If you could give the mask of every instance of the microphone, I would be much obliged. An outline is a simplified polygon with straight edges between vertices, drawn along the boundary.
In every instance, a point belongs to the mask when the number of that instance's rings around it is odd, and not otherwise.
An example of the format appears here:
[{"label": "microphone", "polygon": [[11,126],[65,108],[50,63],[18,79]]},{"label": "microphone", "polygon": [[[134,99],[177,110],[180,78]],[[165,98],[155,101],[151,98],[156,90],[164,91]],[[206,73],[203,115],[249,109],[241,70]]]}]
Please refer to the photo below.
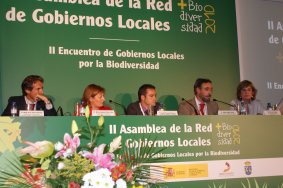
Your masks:
[{"label": "microphone", "polygon": [[58,114],[56,115],[64,116],[62,107],[60,106],[59,106],[56,112]]},{"label": "microphone", "polygon": [[233,105],[223,101],[218,100],[214,98],[213,101],[222,103],[232,107],[236,109],[236,105]]},{"label": "microphone", "polygon": [[125,115],[127,114],[127,110],[126,110],[125,106],[112,100],[109,100],[109,103],[112,103],[121,107],[122,107]]},{"label": "microphone", "polygon": [[193,108],[196,115],[200,115],[198,111],[193,104],[188,101],[184,98],[182,98],[182,101],[185,101],[187,103]]}]

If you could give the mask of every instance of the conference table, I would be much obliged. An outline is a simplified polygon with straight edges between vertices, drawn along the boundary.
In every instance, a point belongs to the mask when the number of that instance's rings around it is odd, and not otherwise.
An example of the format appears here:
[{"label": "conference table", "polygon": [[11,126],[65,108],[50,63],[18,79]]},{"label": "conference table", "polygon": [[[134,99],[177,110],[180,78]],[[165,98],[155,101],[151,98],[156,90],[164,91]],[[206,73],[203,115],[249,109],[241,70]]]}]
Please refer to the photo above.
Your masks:
[{"label": "conference table", "polygon": [[[165,188],[188,187],[233,187],[237,188],[246,186],[257,187],[255,185],[273,187],[283,187],[283,142],[282,138],[283,130],[283,116],[228,116],[154,116],[150,117],[138,116],[126,116],[104,117],[104,126],[103,135],[98,138],[98,143],[109,143],[116,137],[122,135],[122,147],[125,148],[151,147],[154,158],[163,158],[162,162],[154,164],[166,167],[162,179],[163,182],[161,186]],[[2,154],[6,151],[11,150],[23,146],[19,140],[27,140],[33,142],[44,140],[48,140],[54,143],[58,141],[63,142],[63,135],[66,133],[71,133],[71,125],[73,120],[75,120],[79,128],[86,126],[86,117],[66,116],[57,117],[0,117],[0,162],[3,162]],[[98,117],[90,117],[90,124],[94,126],[98,124]]]}]

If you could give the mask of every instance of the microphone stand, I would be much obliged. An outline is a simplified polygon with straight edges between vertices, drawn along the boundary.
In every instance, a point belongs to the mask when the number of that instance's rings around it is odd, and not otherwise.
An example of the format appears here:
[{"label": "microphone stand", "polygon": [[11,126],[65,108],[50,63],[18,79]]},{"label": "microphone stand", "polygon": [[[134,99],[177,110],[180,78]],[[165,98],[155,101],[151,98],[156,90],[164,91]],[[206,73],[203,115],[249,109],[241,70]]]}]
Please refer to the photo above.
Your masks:
[{"label": "microphone stand", "polygon": [[198,111],[193,104],[188,101],[184,98],[182,98],[182,101],[185,101],[187,103],[193,108],[196,115],[200,115]]},{"label": "microphone stand", "polygon": [[218,102],[225,104],[234,108],[236,108],[236,106],[226,102],[218,100],[214,98],[213,101]]},{"label": "microphone stand", "polygon": [[56,112],[58,116],[59,113],[61,115],[59,116],[64,116],[62,107],[60,106],[59,106]]},{"label": "microphone stand", "polygon": [[109,103],[112,103],[119,106],[123,108],[124,114],[125,116],[127,114],[127,110],[126,110],[125,106],[112,100],[109,100]]}]

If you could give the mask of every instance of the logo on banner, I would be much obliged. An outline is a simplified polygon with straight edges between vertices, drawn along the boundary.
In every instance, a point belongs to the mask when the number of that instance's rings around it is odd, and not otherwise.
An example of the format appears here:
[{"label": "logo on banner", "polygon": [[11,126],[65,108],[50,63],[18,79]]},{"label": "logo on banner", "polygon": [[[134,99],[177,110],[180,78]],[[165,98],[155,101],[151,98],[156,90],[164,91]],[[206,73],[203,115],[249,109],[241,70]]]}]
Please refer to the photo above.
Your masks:
[{"label": "logo on banner", "polygon": [[169,177],[173,177],[175,173],[173,168],[168,168],[167,173],[166,171],[166,176]]},{"label": "logo on banner", "polygon": [[232,171],[232,167],[230,163],[229,162],[225,162],[224,167],[222,172],[218,174],[221,176],[229,177],[234,175],[234,173]]},{"label": "logo on banner", "polygon": [[205,163],[201,164],[185,164],[187,163],[179,164],[171,164],[169,163],[163,166],[165,171],[164,172],[164,180],[168,180],[173,181],[178,179],[193,178],[201,178],[208,177],[208,164]]},{"label": "logo on banner", "polygon": [[231,169],[231,165],[227,162],[226,161],[223,172],[225,172],[225,173],[230,171]]},{"label": "logo on banner", "polygon": [[252,173],[252,169],[251,162],[247,161],[243,164],[245,164],[244,168],[246,176],[247,175],[251,175]]}]

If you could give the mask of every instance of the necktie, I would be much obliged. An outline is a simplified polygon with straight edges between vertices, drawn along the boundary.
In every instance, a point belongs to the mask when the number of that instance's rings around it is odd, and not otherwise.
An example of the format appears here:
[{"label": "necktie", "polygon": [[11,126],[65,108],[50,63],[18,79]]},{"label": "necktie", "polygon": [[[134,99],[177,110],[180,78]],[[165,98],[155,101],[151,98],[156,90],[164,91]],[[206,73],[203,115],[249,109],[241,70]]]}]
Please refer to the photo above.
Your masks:
[{"label": "necktie", "polygon": [[27,104],[27,110],[34,110],[35,104],[34,103],[32,104]]},{"label": "necktie", "polygon": [[152,107],[149,107],[145,112],[144,110],[144,114],[147,116],[153,116],[154,114],[153,115],[153,111]]},{"label": "necktie", "polygon": [[200,106],[200,111],[201,115],[204,115],[204,109],[205,103],[201,103],[199,104]]},{"label": "necktie", "polygon": [[145,110],[144,113],[147,117],[149,115],[149,111],[147,110]]}]

